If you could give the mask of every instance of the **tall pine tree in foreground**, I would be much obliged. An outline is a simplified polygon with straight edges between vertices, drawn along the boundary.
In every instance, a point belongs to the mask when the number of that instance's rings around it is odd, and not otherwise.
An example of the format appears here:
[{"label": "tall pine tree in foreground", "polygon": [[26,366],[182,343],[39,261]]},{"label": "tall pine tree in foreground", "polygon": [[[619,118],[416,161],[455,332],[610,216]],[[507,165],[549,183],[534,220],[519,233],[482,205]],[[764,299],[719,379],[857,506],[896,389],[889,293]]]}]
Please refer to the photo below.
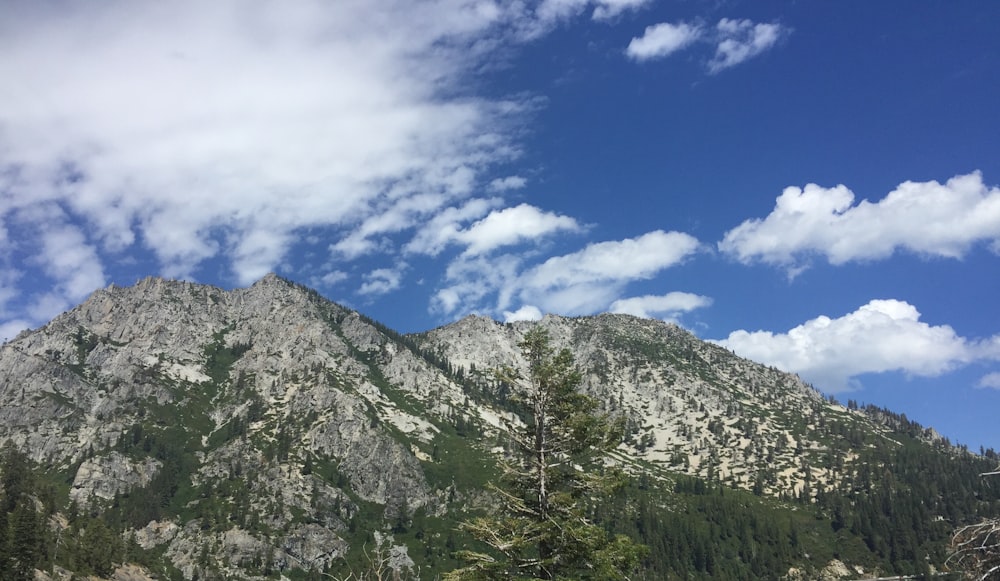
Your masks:
[{"label": "tall pine tree in foreground", "polygon": [[528,378],[509,368],[497,373],[502,381],[521,385],[520,396],[529,416],[523,426],[511,426],[509,431],[516,450],[502,465],[503,475],[500,484],[491,487],[499,502],[494,514],[471,519],[460,527],[493,549],[492,553],[465,551],[458,554],[468,565],[445,576],[450,580],[489,579],[628,579],[628,573],[636,568],[645,548],[624,535],[612,535],[586,516],[596,500],[605,497],[624,482],[620,472],[604,464],[609,452],[622,441],[623,423],[597,413],[597,401],[576,391],[582,378],[568,349],[555,353],[546,330],[537,327],[528,332],[519,345],[528,364]]}]

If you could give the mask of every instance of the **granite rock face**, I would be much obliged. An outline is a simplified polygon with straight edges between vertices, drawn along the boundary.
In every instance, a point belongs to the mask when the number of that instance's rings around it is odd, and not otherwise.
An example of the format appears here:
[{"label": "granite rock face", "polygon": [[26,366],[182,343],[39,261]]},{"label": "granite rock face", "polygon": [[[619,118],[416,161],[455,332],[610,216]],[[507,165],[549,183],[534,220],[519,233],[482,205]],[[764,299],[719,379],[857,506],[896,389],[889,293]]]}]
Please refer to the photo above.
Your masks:
[{"label": "granite rock face", "polygon": [[[404,336],[295,284],[270,274],[249,288],[232,290],[149,277],[132,286],[101,289],[76,308],[0,347],[0,443],[14,446],[73,483],[69,496],[80,506],[107,507],[131,502],[129,537],[146,550],[159,551],[188,580],[208,573],[251,579],[294,568],[323,572],[369,533],[384,533],[416,517],[440,517],[487,501],[480,488],[494,456],[503,452],[504,431],[519,421],[510,402],[526,386],[498,384],[490,370],[503,366],[524,367],[518,343],[532,324],[547,328],[555,347],[571,349],[584,376],[583,390],[598,399],[605,412],[626,418],[627,438],[616,457],[624,466],[660,467],[772,493],[801,491],[804,482],[829,482],[836,476],[818,467],[825,450],[818,426],[831,415],[847,415],[877,431],[878,424],[827,400],[797,377],[749,362],[672,324],[619,315],[572,318],[549,316],[537,323],[504,324],[474,316],[425,333]],[[404,546],[390,544],[385,548],[396,568],[413,566]],[[381,519],[372,531],[357,531],[357,523]]]},{"label": "granite rock face", "polygon": [[89,459],[83,462],[77,470],[70,493],[70,500],[85,506],[90,498],[94,497],[104,500],[111,500],[118,494],[149,484],[162,465],[159,461],[148,457],[141,462],[134,461],[113,450],[109,455]]},{"label": "granite rock face", "polygon": [[[384,393],[391,381],[406,390],[462,391],[439,370],[392,342],[383,332],[357,314],[321,299],[313,292],[271,275],[249,288],[229,292],[198,284],[147,278],[128,288],[111,287],[95,292],[84,304],[0,347],[0,439],[23,450],[36,462],[74,472],[70,497],[79,504],[109,504],[117,497],[154,484],[166,461],[170,470],[186,469],[179,486],[214,490],[220,482],[238,482],[239,500],[256,528],[269,531],[268,539],[244,529],[199,521],[155,523],[135,530],[145,546],[168,545],[167,555],[187,577],[195,576],[203,545],[211,544],[214,557],[225,559],[236,576],[241,564],[270,559],[278,566],[324,567],[345,553],[349,544],[340,537],[361,501],[383,506],[387,517],[420,509],[439,512],[441,492],[432,490],[411,444],[400,432],[428,442],[436,427],[402,408]],[[307,524],[301,521],[304,513],[315,514]]]}]

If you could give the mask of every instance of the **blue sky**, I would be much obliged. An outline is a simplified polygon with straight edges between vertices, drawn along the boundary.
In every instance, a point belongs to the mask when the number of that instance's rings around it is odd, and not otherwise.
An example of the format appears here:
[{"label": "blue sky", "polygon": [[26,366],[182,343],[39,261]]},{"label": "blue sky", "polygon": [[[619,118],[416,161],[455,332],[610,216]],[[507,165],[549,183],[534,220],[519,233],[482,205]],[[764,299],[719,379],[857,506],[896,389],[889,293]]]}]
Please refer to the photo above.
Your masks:
[{"label": "blue sky", "polygon": [[753,359],[799,373],[826,393],[888,407],[972,447],[1000,447],[1000,185],[1000,3],[974,1],[840,2],[589,0],[454,0],[101,2],[0,0],[0,292],[0,336],[40,325],[108,283],[127,285],[151,273],[236,288],[275,271],[403,331],[422,331],[476,312],[503,320],[614,311],[670,320]]}]

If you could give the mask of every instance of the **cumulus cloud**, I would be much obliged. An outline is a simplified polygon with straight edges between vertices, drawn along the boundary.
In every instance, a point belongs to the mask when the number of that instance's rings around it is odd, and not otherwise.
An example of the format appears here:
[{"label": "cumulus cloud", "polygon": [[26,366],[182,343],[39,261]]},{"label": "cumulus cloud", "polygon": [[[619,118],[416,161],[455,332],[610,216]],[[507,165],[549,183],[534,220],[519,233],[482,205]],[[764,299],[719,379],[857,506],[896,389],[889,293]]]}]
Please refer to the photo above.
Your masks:
[{"label": "cumulus cloud", "polygon": [[407,246],[408,251],[435,255],[450,244],[465,245],[464,255],[476,255],[488,253],[498,248],[535,240],[560,232],[573,232],[581,230],[581,226],[571,217],[543,211],[533,206],[525,204],[493,211],[467,227],[462,227],[461,222],[480,217],[490,206],[498,205],[500,200],[474,200],[459,208],[451,208],[439,214],[422,229]]},{"label": "cumulus cloud", "polygon": [[712,298],[691,293],[681,292],[671,292],[664,295],[648,295],[615,300],[610,307],[610,312],[628,314],[644,318],[659,318],[674,322],[683,314],[712,304]]},{"label": "cumulus cloud", "polygon": [[843,185],[827,189],[811,183],[804,188],[788,187],[777,199],[774,210],[766,218],[748,220],[726,233],[718,248],[744,263],[758,261],[787,267],[794,271],[803,268],[810,254],[824,255],[830,263],[837,265],[852,261],[888,258],[899,248],[930,256],[961,258],[975,244],[981,242],[997,245],[1000,240],[1000,187],[986,187],[979,172],[953,177],[944,184],[936,182],[904,182],[880,201],[874,203],[864,200],[854,205],[854,194]]},{"label": "cumulus cloud", "polygon": [[688,46],[701,37],[702,29],[698,26],[684,23],[674,24],[664,22],[647,27],[642,37],[636,37],[631,40],[626,50],[626,55],[637,61],[642,61],[663,58]]},{"label": "cumulus cloud", "polygon": [[393,268],[382,268],[374,270],[365,275],[365,281],[359,289],[357,294],[369,296],[374,296],[386,294],[395,290],[400,287],[403,274],[404,266],[400,266]]},{"label": "cumulus cloud", "polygon": [[827,392],[841,392],[859,387],[856,377],[862,374],[900,371],[909,375],[933,377],[978,360],[1000,359],[1000,342],[997,337],[979,341],[962,338],[948,325],[933,326],[921,321],[919,310],[906,302],[892,299],[871,301],[853,312],[836,319],[823,316],[810,320],[784,333],[765,331],[734,331],[725,339],[716,342],[744,357],[799,374]]},{"label": "cumulus cloud", "polygon": [[716,31],[718,38],[715,55],[709,63],[709,71],[715,73],[739,64],[766,51],[775,45],[787,31],[780,25],[776,23],[755,23],[746,19],[739,20],[723,18],[716,26]]},{"label": "cumulus cloud", "polygon": [[509,323],[521,321],[537,321],[543,318],[542,312],[536,307],[532,305],[525,305],[515,311],[504,311],[503,314],[505,322]]},{"label": "cumulus cloud", "polygon": [[581,228],[574,218],[543,211],[526,203],[517,206],[493,212],[464,231],[456,233],[456,239],[467,245],[467,254],[482,254],[499,247],[514,244],[524,240],[537,238],[561,231],[576,231]]}]

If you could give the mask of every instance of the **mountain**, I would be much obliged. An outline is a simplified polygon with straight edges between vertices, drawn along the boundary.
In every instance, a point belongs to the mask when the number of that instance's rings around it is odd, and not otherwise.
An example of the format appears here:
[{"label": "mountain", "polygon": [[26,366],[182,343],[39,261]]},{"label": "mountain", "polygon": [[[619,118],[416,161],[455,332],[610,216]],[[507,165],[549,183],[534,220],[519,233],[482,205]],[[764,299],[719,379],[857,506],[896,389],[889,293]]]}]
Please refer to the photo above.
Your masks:
[{"label": "mountain", "polygon": [[[454,566],[453,551],[472,542],[456,530],[456,523],[491,504],[485,484],[496,477],[496,460],[505,452],[507,427],[520,421],[516,387],[497,381],[490,370],[506,365],[521,366],[518,340],[534,324],[547,328],[555,346],[571,350],[584,376],[582,389],[600,401],[605,412],[626,418],[626,438],[614,459],[632,475],[632,484],[616,497],[593,503],[594,519],[650,545],[646,578],[771,578],[788,574],[856,575],[858,571],[916,572],[941,566],[951,526],[1000,512],[1000,494],[984,486],[975,475],[995,466],[995,454],[973,455],[892,411],[839,405],[791,375],[747,361],[672,324],[619,315],[572,318],[549,316],[537,323],[502,324],[475,315],[426,333],[403,335],[294,283],[270,274],[249,288],[232,290],[149,277],[128,288],[108,286],[40,329],[24,332],[0,349],[0,440],[7,450],[2,473],[8,521],[0,530],[11,555],[31,538],[30,561],[55,579],[75,572],[111,575],[117,564],[120,578],[317,578],[361,574],[374,553],[398,570],[429,578]],[[18,514],[25,518],[27,535],[14,532]],[[0,567],[22,561],[0,555]]]}]

